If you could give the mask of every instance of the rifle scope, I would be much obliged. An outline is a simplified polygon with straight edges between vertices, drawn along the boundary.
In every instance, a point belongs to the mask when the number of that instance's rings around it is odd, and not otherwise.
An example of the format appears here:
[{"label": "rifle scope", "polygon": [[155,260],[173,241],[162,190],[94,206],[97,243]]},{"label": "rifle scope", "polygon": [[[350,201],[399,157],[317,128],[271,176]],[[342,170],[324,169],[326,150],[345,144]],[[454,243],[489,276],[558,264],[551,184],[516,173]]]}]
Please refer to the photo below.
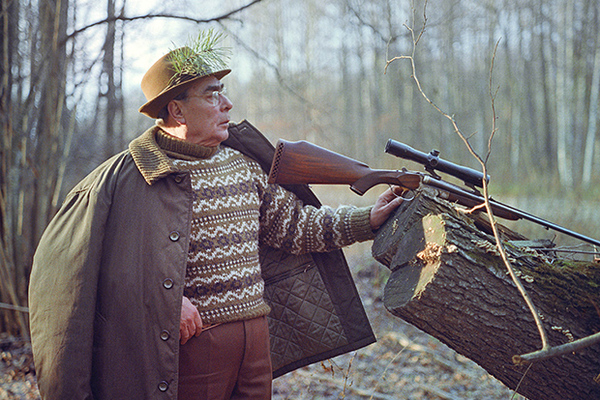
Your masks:
[{"label": "rifle scope", "polygon": [[[385,148],[385,152],[392,155],[417,162],[423,165],[427,171],[435,175],[434,170],[446,173],[464,181],[464,183],[482,187],[483,173],[473,169],[455,164],[451,162],[439,158],[440,151],[434,149],[428,154],[419,151],[409,146],[389,138]],[[489,174],[486,178],[486,182],[489,182]]]}]

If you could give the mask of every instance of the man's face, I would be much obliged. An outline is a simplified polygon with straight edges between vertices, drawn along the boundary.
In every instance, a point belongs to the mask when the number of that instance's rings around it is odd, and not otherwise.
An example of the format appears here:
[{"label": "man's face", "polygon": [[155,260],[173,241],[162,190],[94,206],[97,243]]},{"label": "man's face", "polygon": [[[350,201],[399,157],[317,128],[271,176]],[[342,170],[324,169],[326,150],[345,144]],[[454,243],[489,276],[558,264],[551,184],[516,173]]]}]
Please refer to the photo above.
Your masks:
[{"label": "man's face", "polygon": [[187,140],[196,144],[212,147],[216,146],[228,137],[229,112],[233,106],[230,100],[221,93],[212,93],[222,91],[224,85],[212,75],[201,79],[189,89],[187,98],[184,100],[178,100],[187,130]]}]

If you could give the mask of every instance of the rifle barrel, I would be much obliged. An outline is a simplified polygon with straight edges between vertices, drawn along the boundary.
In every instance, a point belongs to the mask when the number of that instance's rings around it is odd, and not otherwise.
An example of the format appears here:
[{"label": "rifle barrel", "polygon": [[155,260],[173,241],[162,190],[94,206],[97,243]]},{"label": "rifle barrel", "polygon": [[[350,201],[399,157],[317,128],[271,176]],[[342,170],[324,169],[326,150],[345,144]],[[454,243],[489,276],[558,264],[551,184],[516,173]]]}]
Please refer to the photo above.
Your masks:
[{"label": "rifle barrel", "polygon": [[564,227],[554,223],[528,213],[505,204],[492,200],[490,200],[490,204],[494,207],[502,208],[511,212],[519,216],[524,219],[528,220],[542,226],[547,229],[551,229],[554,230],[596,246],[600,246],[600,241],[589,237],[580,233],[570,230]]}]

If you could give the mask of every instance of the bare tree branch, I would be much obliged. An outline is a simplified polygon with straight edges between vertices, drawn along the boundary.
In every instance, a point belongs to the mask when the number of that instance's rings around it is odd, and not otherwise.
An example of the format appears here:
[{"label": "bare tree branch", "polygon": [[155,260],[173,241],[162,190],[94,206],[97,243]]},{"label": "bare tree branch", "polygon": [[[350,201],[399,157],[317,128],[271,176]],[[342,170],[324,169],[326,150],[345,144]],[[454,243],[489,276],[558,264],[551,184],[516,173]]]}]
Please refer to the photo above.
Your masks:
[{"label": "bare tree branch", "polygon": [[517,365],[527,364],[536,361],[541,361],[550,358],[574,352],[598,343],[600,343],[600,332],[562,345],[547,348],[522,355],[517,355],[513,356],[513,362]]},{"label": "bare tree branch", "polygon": [[61,45],[83,32],[91,28],[108,23],[119,21],[130,22],[140,20],[160,18],[184,20],[200,24],[203,23],[216,22],[231,18],[234,15],[262,1],[263,0],[252,0],[248,4],[226,13],[219,16],[205,19],[200,19],[187,16],[164,13],[149,14],[130,17],[126,16],[122,13],[113,17],[106,18],[87,25],[81,28],[75,30],[63,38],[60,42]]}]

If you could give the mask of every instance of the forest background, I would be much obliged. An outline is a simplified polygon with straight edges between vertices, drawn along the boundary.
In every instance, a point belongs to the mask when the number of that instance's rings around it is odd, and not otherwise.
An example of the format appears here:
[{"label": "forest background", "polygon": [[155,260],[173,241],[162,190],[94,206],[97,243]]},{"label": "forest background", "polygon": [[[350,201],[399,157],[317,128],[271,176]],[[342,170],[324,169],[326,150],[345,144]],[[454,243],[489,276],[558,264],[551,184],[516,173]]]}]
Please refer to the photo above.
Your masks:
[{"label": "forest background", "polygon": [[[126,148],[128,142],[154,123],[136,111],[145,101],[138,82],[151,64],[168,51],[184,44],[201,29],[213,28],[226,32],[226,45],[232,48],[232,74],[223,79],[234,107],[231,113],[233,121],[248,119],[270,139],[307,140],[379,168],[420,167],[382,152],[389,137],[426,152],[439,148],[442,158],[475,168],[480,168],[446,119],[425,101],[415,84],[409,62],[397,60],[385,70],[387,59],[412,54],[413,41],[407,26],[421,29],[426,18],[426,29],[415,54],[416,71],[426,94],[455,119],[477,152],[485,154],[493,126],[497,128],[489,165],[492,196],[593,237],[598,235],[599,160],[598,117],[600,86],[600,3],[594,0],[445,0],[426,3],[421,0],[232,0],[228,1],[36,0],[0,0],[0,332],[27,336],[27,286],[32,257],[42,232],[72,186],[105,159]],[[337,201],[357,203],[364,201],[343,188],[347,198],[336,196]]]}]

